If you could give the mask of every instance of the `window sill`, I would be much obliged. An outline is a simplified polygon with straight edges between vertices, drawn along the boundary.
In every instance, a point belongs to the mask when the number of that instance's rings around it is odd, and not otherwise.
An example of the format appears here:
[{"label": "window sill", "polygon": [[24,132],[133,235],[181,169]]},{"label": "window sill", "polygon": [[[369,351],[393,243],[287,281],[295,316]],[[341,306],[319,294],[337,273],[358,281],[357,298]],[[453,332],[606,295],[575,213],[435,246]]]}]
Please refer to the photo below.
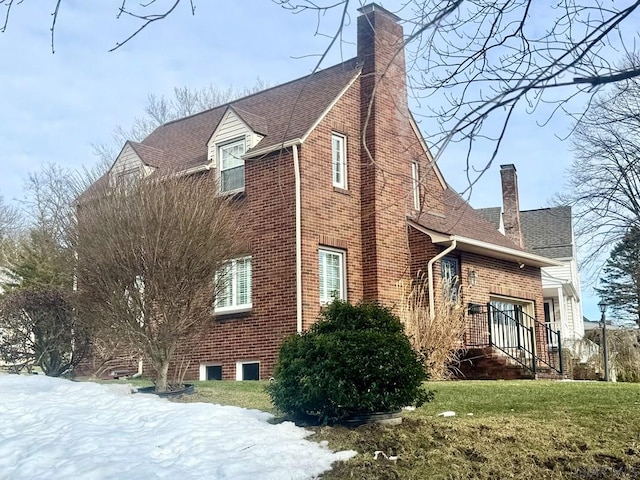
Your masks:
[{"label": "window sill", "polygon": [[351,195],[350,191],[348,189],[339,187],[333,186],[333,190],[334,192],[349,196]]},{"label": "window sill", "polygon": [[229,310],[218,312],[213,311],[213,316],[215,321],[223,322],[229,320],[246,318],[252,315],[252,307],[247,308],[242,308],[234,310]]},{"label": "window sill", "polygon": [[236,191],[224,192],[219,192],[220,197],[226,197],[234,201],[243,199],[246,195],[244,190],[234,190]]}]

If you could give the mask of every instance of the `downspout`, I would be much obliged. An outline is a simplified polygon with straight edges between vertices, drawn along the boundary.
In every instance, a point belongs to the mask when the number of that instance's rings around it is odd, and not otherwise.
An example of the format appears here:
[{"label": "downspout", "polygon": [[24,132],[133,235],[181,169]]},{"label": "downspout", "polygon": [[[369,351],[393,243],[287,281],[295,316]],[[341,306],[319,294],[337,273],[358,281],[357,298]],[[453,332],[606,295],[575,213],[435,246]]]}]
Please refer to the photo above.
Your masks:
[{"label": "downspout", "polygon": [[298,152],[298,146],[294,144],[293,147],[294,173],[295,177],[295,227],[296,231],[295,235],[296,243],[296,306],[297,332],[302,333],[303,326],[302,315],[302,257],[301,222],[301,191],[300,168]]},{"label": "downspout", "polygon": [[434,320],[435,316],[434,293],[433,266],[434,263],[442,258],[455,249],[457,245],[457,241],[454,237],[452,240],[452,244],[439,254],[434,257],[429,261],[427,266],[428,270],[429,296],[429,307],[430,319]]}]

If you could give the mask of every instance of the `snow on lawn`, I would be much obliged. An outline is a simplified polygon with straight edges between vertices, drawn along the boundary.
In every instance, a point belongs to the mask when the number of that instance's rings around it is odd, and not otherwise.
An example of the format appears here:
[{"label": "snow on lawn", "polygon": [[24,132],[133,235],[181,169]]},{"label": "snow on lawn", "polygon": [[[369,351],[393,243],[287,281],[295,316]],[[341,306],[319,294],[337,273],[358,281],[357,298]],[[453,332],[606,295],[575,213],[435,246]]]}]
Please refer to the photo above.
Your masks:
[{"label": "snow on lawn", "polygon": [[75,382],[41,376],[0,375],[0,479],[101,479],[252,479],[311,479],[329,469],[333,462],[350,458],[355,452],[332,452],[326,446],[304,439],[312,433],[289,422],[274,425],[267,423],[271,415],[261,411],[201,403],[173,403],[152,395],[132,394],[129,385],[107,385]]}]

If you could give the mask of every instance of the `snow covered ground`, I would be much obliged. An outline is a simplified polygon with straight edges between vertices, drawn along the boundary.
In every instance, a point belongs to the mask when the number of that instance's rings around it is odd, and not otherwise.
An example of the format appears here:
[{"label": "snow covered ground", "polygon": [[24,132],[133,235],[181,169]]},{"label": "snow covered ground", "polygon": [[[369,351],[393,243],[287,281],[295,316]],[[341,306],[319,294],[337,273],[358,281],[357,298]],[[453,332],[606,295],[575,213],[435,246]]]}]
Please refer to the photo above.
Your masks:
[{"label": "snow covered ground", "polygon": [[173,403],[152,395],[132,394],[128,385],[107,385],[75,382],[41,376],[0,375],[0,480],[107,479],[232,479],[237,480],[312,479],[330,468],[333,462],[350,458],[355,452],[332,452],[326,446],[304,439],[311,433],[289,422],[273,425],[267,422],[271,415],[261,411],[200,403]]}]

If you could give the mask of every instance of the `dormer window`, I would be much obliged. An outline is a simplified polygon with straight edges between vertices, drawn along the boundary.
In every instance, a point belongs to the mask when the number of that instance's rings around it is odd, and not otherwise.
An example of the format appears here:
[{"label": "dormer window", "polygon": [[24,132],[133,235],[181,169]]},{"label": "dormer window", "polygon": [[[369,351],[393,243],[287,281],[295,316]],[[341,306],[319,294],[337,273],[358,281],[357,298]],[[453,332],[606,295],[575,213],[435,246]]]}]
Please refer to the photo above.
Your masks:
[{"label": "dormer window", "polygon": [[128,188],[132,186],[141,179],[141,172],[139,167],[135,167],[120,171],[115,175],[116,185],[120,187]]},{"label": "dormer window", "polygon": [[218,146],[218,151],[220,178],[220,191],[223,193],[231,193],[243,191],[245,186],[244,165],[244,159],[242,158],[246,151],[246,141],[244,137]]}]

